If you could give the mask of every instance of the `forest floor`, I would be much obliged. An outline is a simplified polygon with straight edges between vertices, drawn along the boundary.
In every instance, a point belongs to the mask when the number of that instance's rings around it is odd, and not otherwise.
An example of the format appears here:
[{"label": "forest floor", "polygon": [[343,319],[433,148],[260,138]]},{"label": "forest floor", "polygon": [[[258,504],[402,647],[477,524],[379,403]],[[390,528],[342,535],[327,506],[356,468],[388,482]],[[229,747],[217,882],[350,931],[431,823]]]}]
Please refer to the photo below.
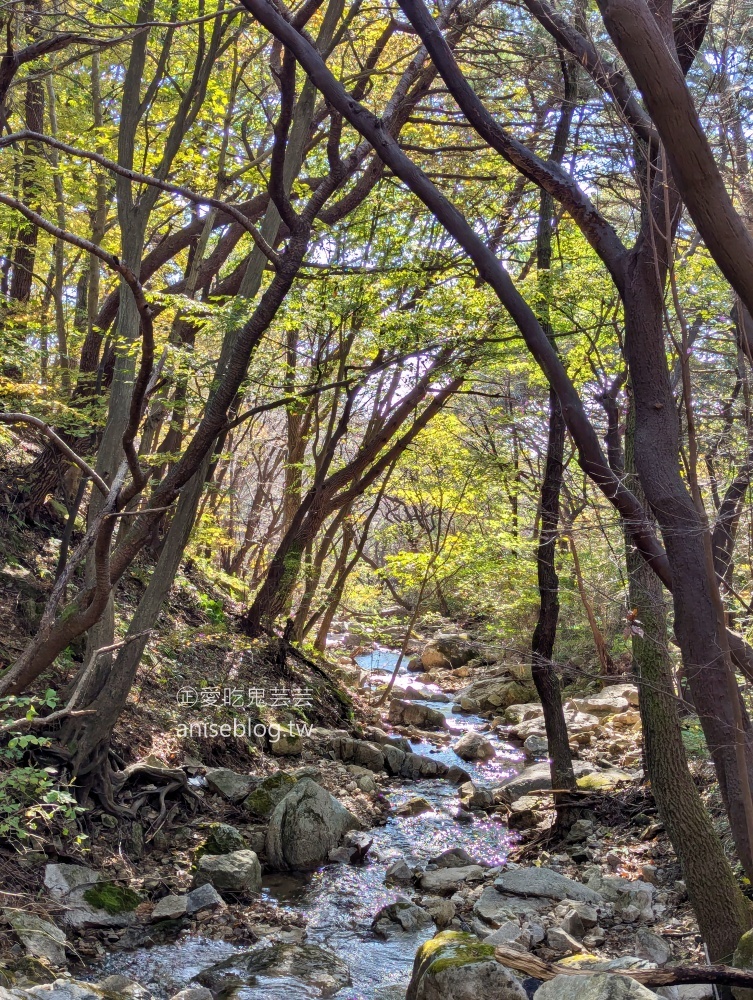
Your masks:
[{"label": "forest floor", "polygon": [[[422,753],[446,755],[451,733],[422,731],[413,726],[390,726],[386,708],[376,706],[371,682],[353,659],[360,650],[339,648],[315,661],[283,653],[277,641],[252,642],[235,629],[236,608],[194,570],[182,574],[142,663],[135,687],[114,735],[113,750],[123,765],[139,762],[188,775],[188,788],[168,797],[168,810],[159,810],[159,786],[136,782],[120,802],[127,809],[145,790],[151,794],[135,819],[116,818],[93,803],[79,821],[86,838],[78,847],[54,830],[20,853],[13,844],[0,845],[0,906],[59,921],[63,913],[42,884],[47,862],[85,865],[140,895],[134,925],[69,934],[69,964],[74,976],[86,975],[82,966],[109,953],[200,936],[244,946],[275,935],[283,940],[303,940],[309,916],[290,898],[268,891],[261,897],[232,896],[230,905],[159,925],[149,919],[157,899],[190,890],[196,854],[213,823],[227,823],[255,846],[261,830],[242,808],[207,787],[202,775],[214,767],[257,777],[279,774],[313,777],[355,815],[365,830],[383,829],[411,793],[411,782],[381,774],[363,777],[362,770],[331,758],[332,732],[370,740],[379,731],[407,737]],[[506,840],[506,864],[547,866],[577,881],[593,870],[654,885],[654,915],[648,926],[629,919],[602,920],[601,934],[575,952],[592,960],[656,958],[663,941],[669,962],[703,962],[701,942],[675,857],[657,816],[649,787],[639,778],[593,797],[590,836],[572,844],[548,844],[544,834],[553,817],[544,794],[521,831],[506,833],[511,804],[503,799],[465,810],[478,827]],[[19,651],[33,630],[53,574],[61,525],[53,519],[33,528],[21,521],[8,522],[0,540],[0,659],[4,662]],[[229,723],[238,715],[235,705],[222,703],[226,690],[258,693],[249,716],[265,726],[305,724],[312,730],[288,756],[284,739],[278,747],[261,738],[184,735],[182,727],[194,720]],[[633,724],[626,744],[608,727],[599,728],[577,751],[578,759],[603,767],[636,766],[641,731]],[[11,928],[0,929],[0,962],[19,985],[55,976],[29,960]],[[499,664],[425,673],[420,679],[452,700],[467,683],[498,674]],[[473,928],[475,904],[501,866],[490,863],[483,883],[457,887],[450,927]],[[691,759],[695,777],[724,838],[728,838],[710,763],[700,750]],[[43,682],[62,692],[80,666],[82,650],[73,648]],[[124,621],[145,585],[138,565],[120,587],[119,604]],[[450,811],[442,828],[443,844],[460,846],[469,816]],[[474,720],[474,727],[510,747],[516,745],[499,719]],[[268,705],[273,691],[302,692],[299,704]],[[536,949],[543,958],[561,958],[545,939]],[[581,681],[567,696],[588,694],[598,686]],[[560,922],[554,908],[541,922],[554,926]],[[414,791],[424,794],[428,783],[419,782]],[[194,703],[186,705],[186,692],[193,692]]]}]

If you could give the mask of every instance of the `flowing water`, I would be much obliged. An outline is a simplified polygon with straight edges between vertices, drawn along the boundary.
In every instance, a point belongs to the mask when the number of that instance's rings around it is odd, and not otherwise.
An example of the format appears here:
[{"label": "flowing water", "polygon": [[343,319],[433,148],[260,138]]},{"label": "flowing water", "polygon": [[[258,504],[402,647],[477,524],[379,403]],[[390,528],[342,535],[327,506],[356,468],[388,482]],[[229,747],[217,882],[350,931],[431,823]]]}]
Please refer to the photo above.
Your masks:
[{"label": "flowing water", "polygon": [[[444,780],[404,781],[395,778],[387,796],[395,806],[419,794],[431,803],[435,811],[415,817],[394,817],[372,831],[374,840],[369,863],[364,866],[329,865],[316,872],[301,876],[268,876],[264,881],[265,897],[306,914],[308,942],[327,946],[349,965],[353,984],[336,994],[338,1000],[397,1000],[404,996],[417,946],[434,933],[431,929],[415,934],[399,933],[386,942],[369,930],[376,911],[406,891],[384,885],[385,866],[402,857],[411,867],[453,847],[461,847],[479,861],[495,865],[504,862],[508,845],[506,826],[490,819],[460,824],[452,817],[457,805],[457,790]],[[163,998],[188,985],[196,974],[241,949],[230,944],[193,937],[168,945],[126,953],[111,953],[96,970],[98,979],[104,974],[120,973],[141,983]],[[491,762],[469,763],[461,761],[448,745],[439,747],[429,743],[412,742],[413,751],[464,767],[478,786],[496,784],[520,768],[521,752],[486,733],[498,754]],[[297,980],[259,977],[257,983],[236,992],[237,1000],[308,1000],[320,994]],[[356,658],[375,685],[383,684],[393,669],[398,655],[391,651],[377,650]],[[451,704],[431,702],[432,707],[444,712],[453,736],[483,725],[481,717],[452,715]],[[395,694],[411,680],[403,665],[395,686]]]}]

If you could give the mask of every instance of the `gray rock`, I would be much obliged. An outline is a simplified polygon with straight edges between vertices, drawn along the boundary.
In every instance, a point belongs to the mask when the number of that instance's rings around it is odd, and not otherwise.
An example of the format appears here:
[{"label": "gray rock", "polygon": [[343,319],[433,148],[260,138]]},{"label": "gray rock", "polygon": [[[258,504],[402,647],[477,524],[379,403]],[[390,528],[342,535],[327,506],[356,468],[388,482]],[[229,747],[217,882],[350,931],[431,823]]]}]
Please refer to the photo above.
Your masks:
[{"label": "gray rock", "polygon": [[477,1000],[481,998],[492,998],[496,1000],[526,1000],[526,993],[513,973],[495,960],[493,947],[479,941],[470,934],[444,930],[429,942],[418,949],[414,962],[411,981],[407,991],[406,1000]]},{"label": "gray rock", "polygon": [[379,937],[389,938],[398,933],[414,933],[432,925],[433,921],[431,915],[424,909],[409,901],[397,901],[381,908],[377,913],[372,923],[372,929]]},{"label": "gray rock", "polygon": [[246,849],[248,846],[244,837],[239,830],[229,824],[221,823],[212,823],[209,828],[209,834],[202,847],[203,853],[215,855],[227,854],[232,852]]},{"label": "gray rock", "polygon": [[[231,993],[234,989],[248,984],[255,985],[257,976],[299,981],[314,991],[321,997],[330,997],[351,983],[349,968],[337,955],[325,948],[311,944],[273,943],[262,944],[251,951],[234,956],[199,974],[196,980],[216,993]],[[294,992],[286,985],[286,992]]]},{"label": "gray rock", "polygon": [[456,915],[456,905],[449,899],[436,896],[431,896],[422,898],[422,906],[428,912],[439,929],[443,929],[449,925]]},{"label": "gray rock", "polygon": [[449,703],[451,700],[449,696],[440,691],[435,690],[424,685],[412,684],[400,690],[401,697],[406,700],[421,701],[426,701],[438,703]]},{"label": "gray rock", "polygon": [[567,955],[580,952],[582,947],[579,941],[569,934],[561,927],[552,927],[547,931],[546,940],[547,946],[558,955]]},{"label": "gray rock", "polygon": [[395,809],[395,815],[402,816],[412,817],[435,811],[432,805],[426,798],[419,796],[415,796],[400,804]]},{"label": "gray rock", "polygon": [[250,793],[258,781],[249,775],[239,774],[227,768],[217,768],[206,771],[205,779],[210,790],[219,793],[232,802],[240,802]]},{"label": "gray rock", "polygon": [[648,960],[659,966],[665,965],[669,960],[671,956],[671,950],[668,944],[663,938],[644,927],[640,927],[637,932],[636,936],[642,953]]},{"label": "gray rock", "polygon": [[653,919],[653,904],[654,886],[649,883],[638,880],[629,880],[614,876],[604,876],[596,870],[589,879],[588,886],[600,894],[602,898],[614,904],[616,914],[634,919],[647,920]]},{"label": "gray rock", "polygon": [[535,688],[532,683],[524,683],[514,677],[508,672],[503,670],[496,676],[485,678],[475,681],[461,691],[455,701],[465,708],[464,701],[475,704],[481,712],[492,712],[504,710],[510,706],[536,696]]},{"label": "gray rock", "polygon": [[543,897],[560,901],[565,899],[597,904],[603,901],[601,895],[592,888],[545,867],[534,867],[513,869],[503,872],[493,885],[498,892],[520,896]]},{"label": "gray rock", "polygon": [[[543,762],[526,767],[516,775],[506,780],[498,787],[504,790],[510,801],[529,795],[534,792],[551,789],[551,770],[548,762]],[[575,760],[573,764],[576,779],[589,774],[599,769],[595,765],[588,762]]]},{"label": "gray rock", "polygon": [[266,778],[257,784],[243,802],[243,807],[254,816],[261,819],[265,819],[269,817],[276,806],[295,787],[296,779],[290,775],[281,771]]},{"label": "gray rock", "polygon": [[196,987],[183,989],[173,996],[170,1000],[213,1000],[213,995],[210,990],[204,987]]},{"label": "gray rock", "polygon": [[372,743],[339,736],[332,740],[332,750],[337,758],[347,763],[352,763],[378,773],[382,772],[385,768],[385,757],[381,748]]},{"label": "gray rock", "polygon": [[533,920],[552,909],[552,900],[545,897],[525,897],[501,893],[493,886],[486,886],[473,907],[474,921],[474,928],[480,936],[487,936],[492,929],[498,928],[508,921]]},{"label": "gray rock", "polygon": [[524,751],[530,756],[535,757],[546,756],[548,753],[548,743],[547,738],[533,734],[527,737],[524,742]]},{"label": "gray rock", "polygon": [[414,780],[418,780],[422,778],[440,778],[447,775],[449,768],[443,761],[415,753],[407,753],[400,769],[400,776]]},{"label": "gray rock", "polygon": [[496,754],[492,744],[482,735],[473,730],[468,730],[452,747],[453,751],[462,759],[466,761],[486,760],[494,758]]},{"label": "gray rock", "polygon": [[223,855],[204,855],[199,859],[194,876],[194,889],[209,883],[218,891],[250,893],[259,893],[261,889],[261,868],[257,855],[251,850],[242,850]]},{"label": "gray rock", "polygon": [[309,778],[303,778],[273,810],[267,835],[267,855],[270,865],[276,870],[310,870],[327,860],[329,851],[338,846],[346,832],[360,827],[359,820],[328,792]]},{"label": "gray rock", "polygon": [[635,981],[626,977],[608,973],[596,973],[589,975],[572,976],[568,975],[559,975],[544,984],[536,991],[535,1000],[655,1000],[655,994]]},{"label": "gray rock", "polygon": [[390,704],[389,713],[389,722],[394,725],[415,726],[420,729],[435,730],[442,730],[447,728],[447,723],[443,713],[424,704],[393,698]]},{"label": "gray rock", "polygon": [[213,910],[224,906],[224,901],[215,888],[211,883],[208,882],[193,889],[186,897],[187,909],[187,915],[206,910]]},{"label": "gray rock", "polygon": [[139,983],[119,974],[115,974],[107,977],[96,984],[98,989],[103,991],[111,996],[115,994],[120,998],[128,998],[128,1000],[150,1000],[151,996],[149,990],[144,987]]},{"label": "gray rock", "polygon": [[151,922],[157,922],[163,920],[175,920],[180,919],[186,915],[187,911],[187,895],[168,895],[159,900],[152,911],[151,918]]},{"label": "gray rock", "polygon": [[476,860],[462,848],[453,848],[445,851],[437,857],[431,859],[430,863],[438,868],[456,868],[465,867],[479,864]]},{"label": "gray rock", "polygon": [[471,776],[462,768],[457,765],[451,765],[445,776],[446,780],[451,784],[455,786],[461,785],[471,780]]},{"label": "gray rock", "polygon": [[495,930],[483,938],[484,943],[496,946],[501,945],[523,951],[528,950],[532,943],[529,931],[521,927],[518,921],[509,920],[504,922]]},{"label": "gray rock", "polygon": [[401,859],[392,863],[387,869],[385,875],[385,882],[388,884],[411,885],[413,881],[413,873],[405,861]]},{"label": "gray rock", "polygon": [[405,762],[406,756],[406,751],[397,747],[387,744],[382,744],[382,751],[385,769],[389,775],[394,776],[398,775]]},{"label": "gray rock", "polygon": [[23,945],[27,953],[37,958],[46,959],[52,966],[64,966],[66,962],[65,947],[67,940],[65,933],[54,924],[31,913],[19,910],[5,910],[4,916]]},{"label": "gray rock", "polygon": [[420,888],[424,891],[438,895],[450,895],[467,883],[476,883],[482,880],[485,874],[485,869],[475,864],[462,867],[445,868],[424,872],[419,881]]},{"label": "gray rock", "polygon": [[48,864],[45,868],[44,884],[53,899],[64,907],[60,918],[64,926],[78,930],[85,928],[117,928],[129,926],[135,922],[136,918],[133,911],[140,900],[134,894],[123,902],[123,911],[116,913],[111,913],[85,899],[85,895],[103,882],[99,872],[84,866],[61,864]]}]

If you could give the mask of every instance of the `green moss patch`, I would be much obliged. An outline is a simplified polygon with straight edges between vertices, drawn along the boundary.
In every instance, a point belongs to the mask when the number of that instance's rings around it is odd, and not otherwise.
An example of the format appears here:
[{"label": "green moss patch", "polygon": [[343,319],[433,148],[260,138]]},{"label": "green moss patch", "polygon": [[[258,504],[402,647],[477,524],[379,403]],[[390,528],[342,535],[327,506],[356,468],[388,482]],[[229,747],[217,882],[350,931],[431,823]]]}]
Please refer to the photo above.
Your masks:
[{"label": "green moss patch", "polygon": [[139,895],[128,888],[109,882],[100,882],[84,892],[83,897],[85,901],[95,908],[101,909],[112,915],[124,912],[129,912],[135,909],[142,901]]}]

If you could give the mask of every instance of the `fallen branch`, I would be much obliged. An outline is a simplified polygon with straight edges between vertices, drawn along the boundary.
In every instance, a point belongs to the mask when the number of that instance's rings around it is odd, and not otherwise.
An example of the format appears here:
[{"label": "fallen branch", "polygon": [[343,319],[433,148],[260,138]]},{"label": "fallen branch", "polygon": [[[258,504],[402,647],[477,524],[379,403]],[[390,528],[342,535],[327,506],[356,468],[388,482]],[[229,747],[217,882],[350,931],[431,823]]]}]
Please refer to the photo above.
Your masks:
[{"label": "fallen branch", "polygon": [[[647,987],[655,987],[692,984],[705,984],[753,987],[753,973],[743,971],[725,965],[710,965],[706,966],[678,966],[671,968],[606,970],[611,974],[627,977]],[[531,954],[519,952],[504,946],[498,946],[495,950],[495,957],[498,962],[513,970],[543,981],[548,981],[559,975],[586,976],[602,970],[588,969],[578,969],[547,962]]]}]

